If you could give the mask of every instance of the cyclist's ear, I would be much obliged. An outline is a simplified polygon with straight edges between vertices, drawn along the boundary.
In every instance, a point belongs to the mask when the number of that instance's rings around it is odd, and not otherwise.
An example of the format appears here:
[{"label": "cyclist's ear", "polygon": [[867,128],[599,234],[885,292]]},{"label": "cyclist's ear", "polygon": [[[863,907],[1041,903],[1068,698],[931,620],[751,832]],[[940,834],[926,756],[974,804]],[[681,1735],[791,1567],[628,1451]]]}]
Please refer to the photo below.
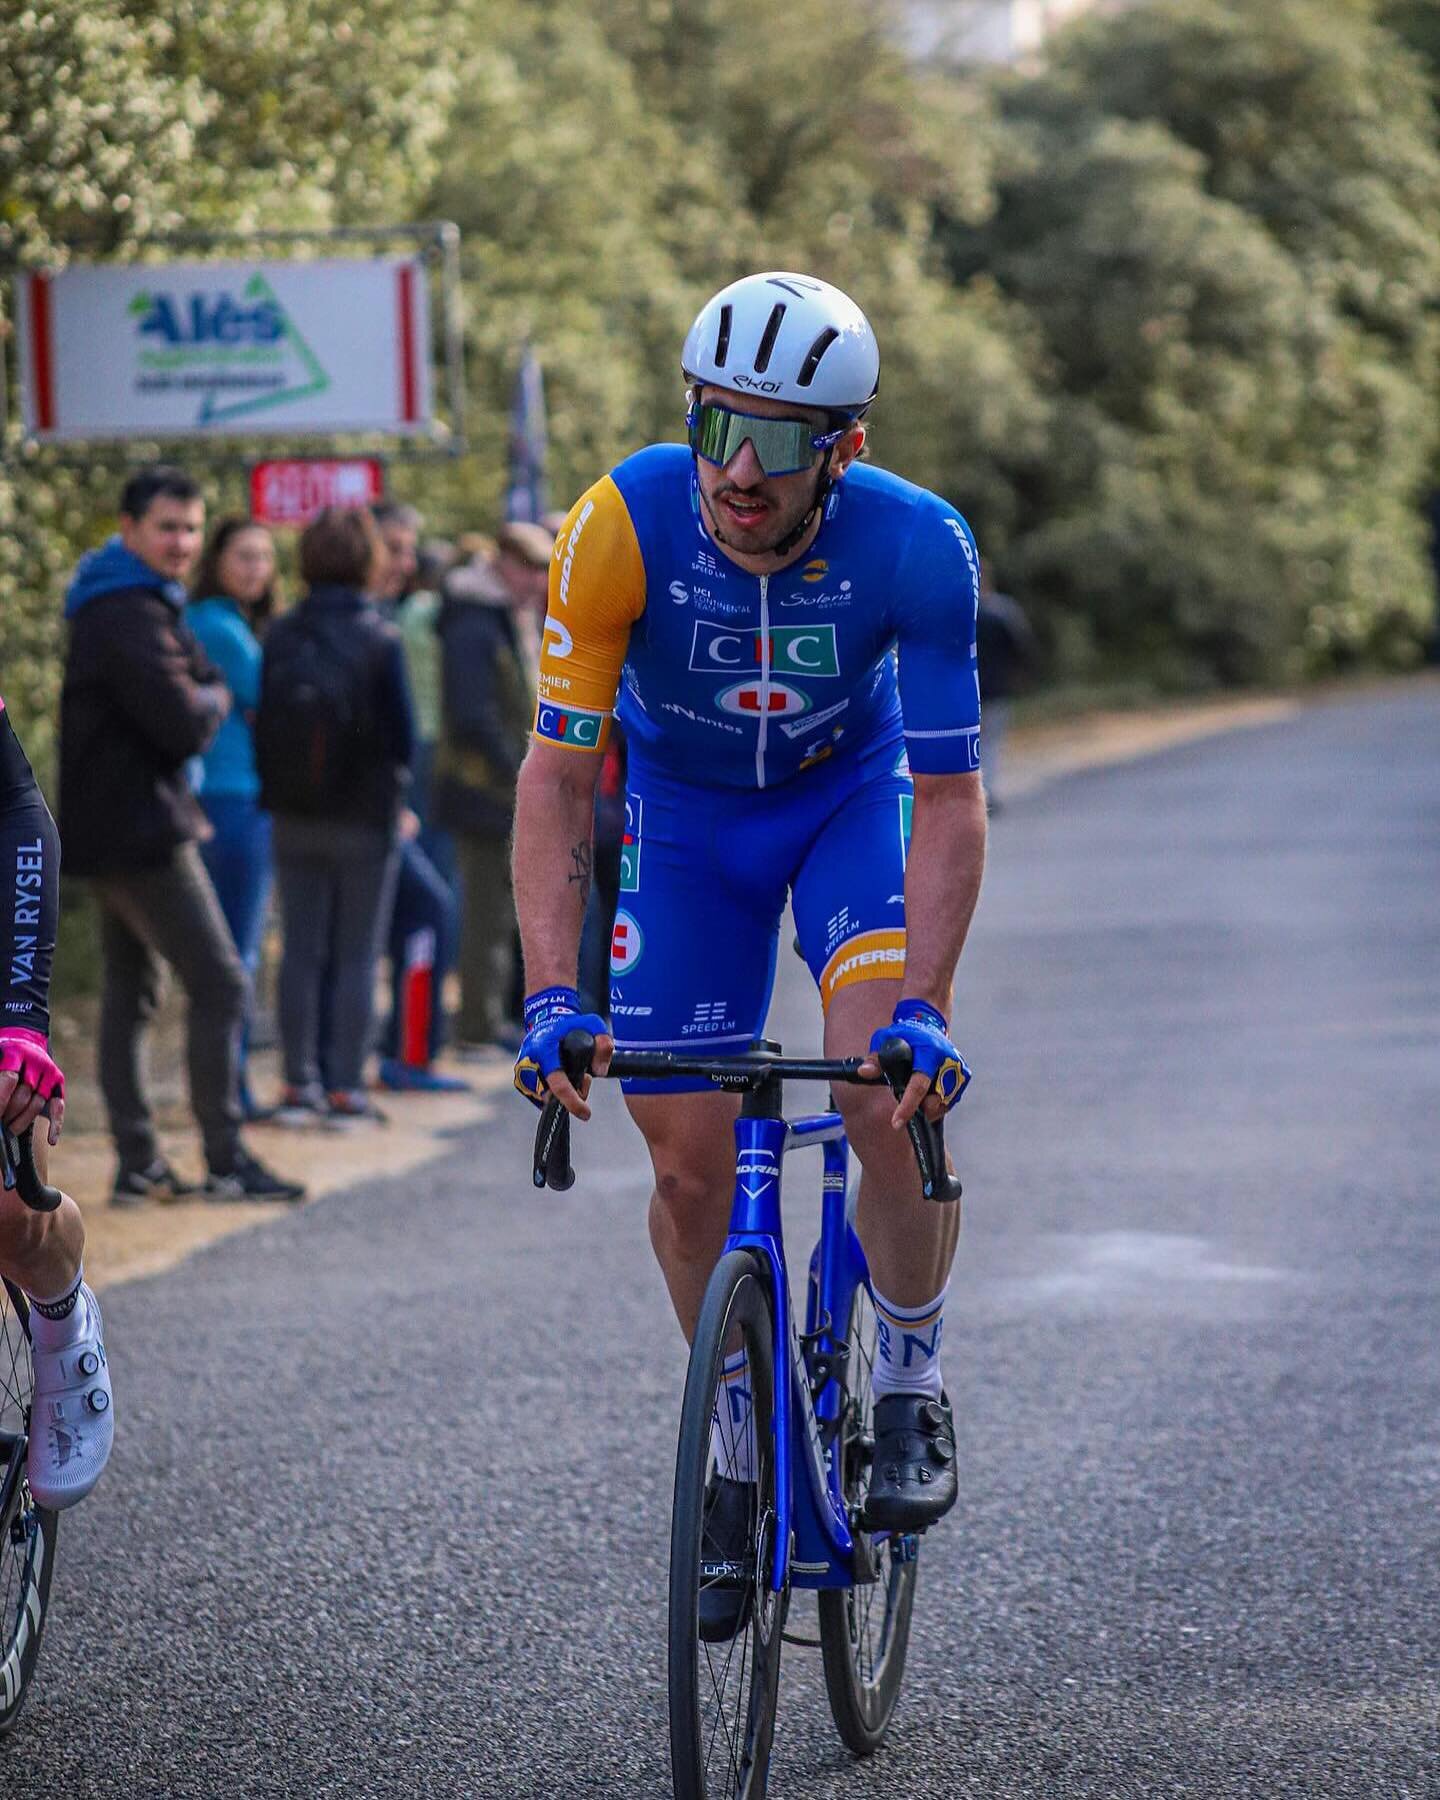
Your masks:
[{"label": "cyclist's ear", "polygon": [[867,437],[866,427],[858,420],[831,449],[829,471],[832,478],[839,478],[861,454]]}]

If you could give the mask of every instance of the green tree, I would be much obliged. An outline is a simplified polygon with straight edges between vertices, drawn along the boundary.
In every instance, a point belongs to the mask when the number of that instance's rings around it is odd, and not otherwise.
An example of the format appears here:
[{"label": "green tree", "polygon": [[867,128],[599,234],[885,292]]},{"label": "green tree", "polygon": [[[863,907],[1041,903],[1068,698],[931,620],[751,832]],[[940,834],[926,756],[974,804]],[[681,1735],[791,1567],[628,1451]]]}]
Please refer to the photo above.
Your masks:
[{"label": "green tree", "polygon": [[1072,665],[1098,653],[1109,668],[1127,659],[1176,681],[1275,678],[1365,655],[1403,659],[1415,653],[1431,606],[1418,499],[1432,443],[1440,173],[1432,121],[1416,66],[1360,5],[1290,0],[1259,10],[1225,0],[1182,0],[1086,25],[1065,36],[1046,70],[1004,86],[997,210],[979,228],[948,227],[952,274],[964,281],[985,268],[1038,322],[1059,390],[1052,445],[1024,488],[1029,503],[1010,565],[1048,596]]}]

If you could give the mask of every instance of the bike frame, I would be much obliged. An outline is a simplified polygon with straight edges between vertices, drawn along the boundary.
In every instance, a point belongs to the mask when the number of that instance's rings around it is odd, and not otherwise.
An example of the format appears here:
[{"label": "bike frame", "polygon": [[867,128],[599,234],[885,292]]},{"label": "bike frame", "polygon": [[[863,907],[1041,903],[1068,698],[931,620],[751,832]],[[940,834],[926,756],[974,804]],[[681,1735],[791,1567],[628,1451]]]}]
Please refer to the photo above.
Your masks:
[{"label": "bike frame", "polygon": [[[778,1593],[788,1584],[803,1588],[848,1587],[856,1580],[856,1545],[844,1505],[838,1459],[822,1446],[821,1427],[838,1419],[842,1402],[841,1379],[821,1359],[834,1356],[836,1320],[844,1332],[857,1289],[869,1286],[868,1263],[847,1209],[848,1146],[839,1114],[829,1113],[795,1119],[753,1115],[747,1108],[736,1121],[736,1183],[726,1250],[744,1249],[760,1256],[770,1272],[774,1336],[774,1413],[777,1521],[770,1585]],[[817,1400],[812,1400],[810,1367],[797,1330],[784,1251],[781,1206],[783,1158],[793,1150],[818,1144],[824,1151],[821,1235],[812,1261],[806,1317],[806,1339],[817,1346],[826,1378]]]}]

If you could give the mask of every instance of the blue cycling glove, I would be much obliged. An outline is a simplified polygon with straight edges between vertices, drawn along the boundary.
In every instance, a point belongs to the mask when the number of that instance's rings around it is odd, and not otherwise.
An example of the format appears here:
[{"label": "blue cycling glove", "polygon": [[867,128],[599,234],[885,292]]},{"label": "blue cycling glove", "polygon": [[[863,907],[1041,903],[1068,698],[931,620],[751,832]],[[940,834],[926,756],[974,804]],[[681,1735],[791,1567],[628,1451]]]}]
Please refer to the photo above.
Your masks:
[{"label": "blue cycling glove", "polygon": [[956,1046],[950,1041],[947,1021],[935,1007],[920,999],[902,999],[896,1006],[891,1024],[876,1031],[871,1038],[869,1049],[873,1055],[889,1040],[900,1038],[911,1047],[914,1071],[930,1078],[932,1092],[938,1095],[947,1111],[958,1102],[971,1078],[971,1072]]},{"label": "blue cycling glove", "polygon": [[525,1035],[515,1063],[513,1081],[516,1090],[538,1107],[543,1107],[547,1098],[546,1078],[561,1069],[560,1043],[571,1030],[582,1029],[597,1037],[610,1031],[607,1023],[596,1014],[582,1012],[578,993],[572,988],[556,986],[527,997],[524,1003]]}]

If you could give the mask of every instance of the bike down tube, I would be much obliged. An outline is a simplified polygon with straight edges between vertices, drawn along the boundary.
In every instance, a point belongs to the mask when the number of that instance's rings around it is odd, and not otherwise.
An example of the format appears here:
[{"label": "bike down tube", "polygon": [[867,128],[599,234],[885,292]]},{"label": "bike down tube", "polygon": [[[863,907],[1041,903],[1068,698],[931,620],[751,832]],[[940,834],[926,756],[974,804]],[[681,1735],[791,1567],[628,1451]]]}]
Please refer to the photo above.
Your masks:
[{"label": "bike down tube", "polygon": [[[777,1519],[772,1581],[776,1592],[784,1588],[787,1571],[804,1563],[802,1586],[831,1585],[824,1576],[851,1578],[854,1546],[844,1508],[837,1501],[838,1481],[818,1441],[809,1392],[799,1388],[808,1378],[794,1323],[781,1243],[781,1158],[788,1149],[810,1141],[823,1144],[827,1174],[840,1184],[832,1203],[840,1210],[837,1222],[843,1233],[846,1148],[841,1125],[833,1115],[799,1121],[799,1132],[779,1118],[742,1115],[736,1122],[736,1189],[727,1248],[748,1247],[766,1258],[772,1278],[775,1383],[774,1401]],[[804,1466],[803,1489],[797,1490],[795,1462]],[[791,1565],[792,1536],[798,1556]],[[816,1561],[816,1552],[824,1552],[825,1563]]]},{"label": "bike down tube", "polygon": [[735,1191],[726,1250],[744,1248],[759,1253],[768,1264],[771,1280],[773,1346],[773,1416],[776,1468],[776,1527],[771,1576],[771,1587],[778,1593],[785,1585],[792,1525],[791,1483],[789,1473],[793,1397],[788,1372],[790,1365],[789,1294],[781,1248],[780,1176],[787,1125],[782,1118],[742,1116],[735,1121],[736,1161]]}]

